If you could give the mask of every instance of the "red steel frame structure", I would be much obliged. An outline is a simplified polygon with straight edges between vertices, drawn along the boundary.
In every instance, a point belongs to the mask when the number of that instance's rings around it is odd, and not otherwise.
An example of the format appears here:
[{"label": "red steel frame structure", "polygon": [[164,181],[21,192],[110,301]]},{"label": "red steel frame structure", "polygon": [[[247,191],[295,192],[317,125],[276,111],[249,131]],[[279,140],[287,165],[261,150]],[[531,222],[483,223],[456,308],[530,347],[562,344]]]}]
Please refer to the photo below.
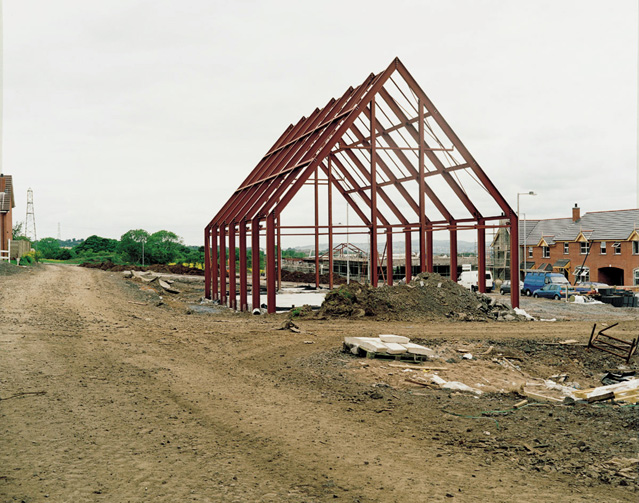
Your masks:
[{"label": "red steel frame structure", "polygon": [[[369,75],[359,86],[350,88],[338,99],[331,99],[326,105],[288,127],[258,164],[205,228],[205,296],[240,310],[248,310],[247,236],[250,235],[252,250],[259,250],[260,234],[266,237],[267,312],[274,313],[279,261],[277,253],[281,235],[290,229],[279,224],[281,213],[305,184],[313,184],[315,196],[315,224],[304,228],[314,230],[317,262],[320,231],[326,231],[331,251],[333,247],[332,192],[335,188],[361,221],[370,239],[370,280],[373,287],[378,285],[378,236],[386,235],[388,270],[392,270],[392,251],[393,233],[405,235],[407,281],[411,276],[411,238],[417,233],[419,245],[419,267],[422,272],[433,272],[433,232],[445,230],[449,232],[451,277],[457,272],[457,234],[459,230],[475,230],[477,234],[479,278],[486,273],[485,229],[509,227],[511,250],[517,250],[518,220],[515,213],[399,59],[395,59],[383,72]],[[328,190],[328,226],[319,226],[318,207],[320,175]],[[252,307],[260,304],[259,253],[252,253]],[[490,203],[490,212],[480,211],[478,202],[471,200],[471,192],[462,182],[462,174],[483,190],[481,201]],[[453,209],[443,201],[443,189],[432,188],[437,178],[461,210]],[[235,262],[236,239],[239,240],[239,294],[235,293],[237,281]],[[511,305],[519,307],[519,289],[511,288]],[[518,268],[511,268],[511,284],[519,284]],[[385,276],[388,284],[392,284],[392,273]],[[485,285],[480,281],[478,290],[485,291]],[[316,266],[316,281],[319,285],[319,273]],[[332,288],[332,263],[329,270]]]}]

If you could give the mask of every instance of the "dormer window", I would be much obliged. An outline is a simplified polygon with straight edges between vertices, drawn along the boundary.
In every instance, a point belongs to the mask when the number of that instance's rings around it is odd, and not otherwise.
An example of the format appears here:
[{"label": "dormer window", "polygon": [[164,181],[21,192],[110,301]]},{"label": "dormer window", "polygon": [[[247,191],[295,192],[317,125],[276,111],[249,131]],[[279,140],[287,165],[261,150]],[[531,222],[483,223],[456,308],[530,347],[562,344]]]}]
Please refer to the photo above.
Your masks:
[{"label": "dormer window", "polygon": [[543,246],[542,249],[542,257],[545,258],[549,258],[550,256],[549,247],[547,246]]},{"label": "dormer window", "polygon": [[586,242],[581,242],[580,245],[580,254],[582,255],[586,255],[588,252],[588,243]]},{"label": "dormer window", "polygon": [[632,251],[633,255],[639,255],[639,240],[634,240],[636,241],[632,241]]}]

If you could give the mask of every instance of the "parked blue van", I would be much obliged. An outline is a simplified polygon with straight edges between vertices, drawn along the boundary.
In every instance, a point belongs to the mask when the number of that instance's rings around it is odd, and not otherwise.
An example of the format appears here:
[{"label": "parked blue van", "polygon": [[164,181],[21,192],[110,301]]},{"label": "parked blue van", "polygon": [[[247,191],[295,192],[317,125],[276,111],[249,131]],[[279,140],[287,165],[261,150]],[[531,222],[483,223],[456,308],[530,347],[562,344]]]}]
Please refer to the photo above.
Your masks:
[{"label": "parked blue van", "polygon": [[570,284],[563,274],[557,273],[553,273],[542,271],[534,271],[532,272],[528,272],[525,277],[523,291],[526,296],[531,296],[534,291],[540,289],[547,284],[571,285]]}]

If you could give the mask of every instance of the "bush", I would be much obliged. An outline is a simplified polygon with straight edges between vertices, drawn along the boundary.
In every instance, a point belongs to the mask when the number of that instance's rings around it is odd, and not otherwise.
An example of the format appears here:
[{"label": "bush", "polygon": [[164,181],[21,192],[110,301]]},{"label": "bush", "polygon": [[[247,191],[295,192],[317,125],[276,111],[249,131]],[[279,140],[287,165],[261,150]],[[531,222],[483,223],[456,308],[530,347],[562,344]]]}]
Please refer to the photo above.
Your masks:
[{"label": "bush", "polygon": [[36,252],[35,250],[31,250],[20,258],[20,263],[24,265],[31,265],[35,263],[36,261]]}]

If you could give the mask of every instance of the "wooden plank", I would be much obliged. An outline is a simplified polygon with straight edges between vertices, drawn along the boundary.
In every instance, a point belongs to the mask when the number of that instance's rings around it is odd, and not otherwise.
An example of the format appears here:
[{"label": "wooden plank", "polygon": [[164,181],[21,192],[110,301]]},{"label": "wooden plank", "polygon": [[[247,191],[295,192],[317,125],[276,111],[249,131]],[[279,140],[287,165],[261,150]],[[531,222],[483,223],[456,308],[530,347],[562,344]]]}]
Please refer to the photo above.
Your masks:
[{"label": "wooden plank", "polygon": [[407,380],[405,381],[431,388],[439,389],[439,385],[435,384],[429,382],[424,379],[418,378],[413,378],[409,377],[405,379]]},{"label": "wooden plank", "polygon": [[546,401],[561,403],[563,403],[563,400],[561,399],[556,398],[528,391],[524,389],[524,393],[527,397],[539,400]]},{"label": "wooden plank", "polygon": [[587,401],[590,403],[607,400],[612,399],[615,397],[615,393],[612,391],[609,392],[593,396],[587,398]]}]

